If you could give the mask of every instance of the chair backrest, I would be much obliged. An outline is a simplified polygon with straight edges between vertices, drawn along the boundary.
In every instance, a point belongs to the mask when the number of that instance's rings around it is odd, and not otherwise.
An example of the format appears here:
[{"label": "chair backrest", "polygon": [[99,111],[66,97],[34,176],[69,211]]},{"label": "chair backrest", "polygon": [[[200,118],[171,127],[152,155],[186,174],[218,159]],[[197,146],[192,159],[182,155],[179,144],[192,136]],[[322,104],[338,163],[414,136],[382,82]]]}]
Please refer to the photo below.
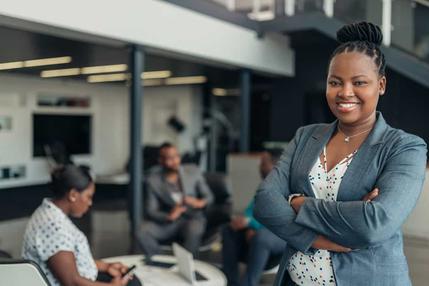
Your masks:
[{"label": "chair backrest", "polygon": [[5,258],[11,259],[12,257],[8,252],[1,250],[0,251],[0,259]]},{"label": "chair backrest", "polygon": [[228,179],[226,175],[222,173],[210,172],[204,174],[205,179],[214,197],[215,204],[222,204],[226,202],[230,197],[231,196],[230,185]]},{"label": "chair backrest", "polygon": [[50,286],[49,282],[44,274],[36,263],[28,260],[14,260],[7,259],[3,260],[0,260],[0,285],[17,286],[27,285],[36,286]]}]

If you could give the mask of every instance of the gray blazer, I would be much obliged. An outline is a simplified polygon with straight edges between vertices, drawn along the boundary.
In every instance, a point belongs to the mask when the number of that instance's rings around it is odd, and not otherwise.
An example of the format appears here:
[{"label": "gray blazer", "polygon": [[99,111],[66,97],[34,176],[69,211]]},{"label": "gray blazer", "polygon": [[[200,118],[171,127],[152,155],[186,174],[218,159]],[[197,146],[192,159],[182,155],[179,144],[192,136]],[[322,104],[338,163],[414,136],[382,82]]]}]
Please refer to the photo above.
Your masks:
[{"label": "gray blazer", "polygon": [[[320,234],[337,243],[354,249],[349,253],[331,253],[336,282],[338,286],[349,285],[400,286],[411,285],[406,259],[404,255],[401,226],[414,207],[421,192],[425,174],[427,145],[421,138],[388,126],[378,111],[375,126],[356,154],[342,180],[336,202],[328,202],[315,198],[308,178],[308,174],[330,138],[336,129],[337,121],[330,124],[317,124],[300,128],[293,139],[286,148],[279,163],[261,185],[255,197],[255,218],[288,243],[281,262],[275,285],[292,285],[287,269],[290,257],[298,250],[304,253],[311,253],[315,251],[311,246],[316,237]],[[303,193],[307,198],[297,215],[287,202],[287,197],[293,193]],[[362,197],[376,187],[380,189],[378,197],[371,202],[361,201]]]},{"label": "gray blazer", "polygon": [[[151,220],[160,223],[164,223],[169,222],[167,218],[170,212],[175,205],[175,202],[167,188],[165,178],[164,178],[162,169],[159,165],[150,170],[146,182],[146,200],[145,204],[147,217]],[[207,185],[203,176],[200,170],[196,165],[188,164],[183,164],[179,170],[179,175],[183,190],[185,195],[199,198],[203,198],[207,201],[207,205],[211,204],[213,200],[213,196],[211,191]],[[187,215],[192,215],[192,210],[190,210]]]}]

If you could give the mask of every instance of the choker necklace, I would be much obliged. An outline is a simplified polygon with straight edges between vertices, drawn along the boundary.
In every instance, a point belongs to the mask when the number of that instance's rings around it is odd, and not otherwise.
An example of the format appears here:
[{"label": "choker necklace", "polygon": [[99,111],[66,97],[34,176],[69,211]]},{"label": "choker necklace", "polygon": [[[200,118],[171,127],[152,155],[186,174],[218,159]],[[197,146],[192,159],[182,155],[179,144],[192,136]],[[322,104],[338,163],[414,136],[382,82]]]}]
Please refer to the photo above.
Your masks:
[{"label": "choker necklace", "polygon": [[338,123],[337,127],[340,132],[345,136],[344,141],[344,142],[349,143],[351,138],[352,138],[367,132],[371,130],[372,130],[373,127],[372,127],[368,129],[353,135],[349,136],[342,131],[339,126],[339,125]]}]

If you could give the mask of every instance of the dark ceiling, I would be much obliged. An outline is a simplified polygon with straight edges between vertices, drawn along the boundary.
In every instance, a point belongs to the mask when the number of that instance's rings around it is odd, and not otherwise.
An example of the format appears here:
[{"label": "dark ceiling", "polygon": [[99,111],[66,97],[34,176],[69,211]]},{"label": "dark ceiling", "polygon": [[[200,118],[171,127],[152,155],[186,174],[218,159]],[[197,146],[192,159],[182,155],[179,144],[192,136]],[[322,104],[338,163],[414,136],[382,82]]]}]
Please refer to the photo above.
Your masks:
[{"label": "dark ceiling", "polygon": [[[25,68],[0,71],[0,74],[5,73],[12,73],[27,74],[38,76],[42,70],[60,69],[69,68],[127,63],[128,59],[128,52],[126,47],[122,48],[114,47],[79,41],[6,27],[0,26],[0,36],[2,40],[0,47],[0,63],[44,58],[64,56],[72,56],[72,62],[68,64],[54,65],[49,66]],[[170,70],[173,77],[183,76],[205,75],[213,85],[217,85],[221,87],[233,87],[238,85],[239,81],[239,71],[236,69],[220,67],[214,65],[165,56],[149,52],[145,58],[145,71],[166,70]],[[87,76],[73,76],[73,78],[85,79]],[[261,76],[254,76],[259,80],[265,78]]]}]

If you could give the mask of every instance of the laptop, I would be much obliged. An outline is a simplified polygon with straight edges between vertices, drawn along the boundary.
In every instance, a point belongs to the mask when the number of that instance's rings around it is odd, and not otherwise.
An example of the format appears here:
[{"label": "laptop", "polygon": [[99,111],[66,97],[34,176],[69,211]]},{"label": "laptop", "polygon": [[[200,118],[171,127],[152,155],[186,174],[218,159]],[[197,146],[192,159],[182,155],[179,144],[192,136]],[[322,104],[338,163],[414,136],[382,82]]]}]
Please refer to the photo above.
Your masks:
[{"label": "laptop", "polygon": [[178,269],[180,275],[193,285],[196,285],[196,281],[205,281],[208,279],[202,275],[197,271],[195,271],[195,265],[192,253],[187,250],[178,244],[173,242],[173,251],[175,258],[176,256]]}]

